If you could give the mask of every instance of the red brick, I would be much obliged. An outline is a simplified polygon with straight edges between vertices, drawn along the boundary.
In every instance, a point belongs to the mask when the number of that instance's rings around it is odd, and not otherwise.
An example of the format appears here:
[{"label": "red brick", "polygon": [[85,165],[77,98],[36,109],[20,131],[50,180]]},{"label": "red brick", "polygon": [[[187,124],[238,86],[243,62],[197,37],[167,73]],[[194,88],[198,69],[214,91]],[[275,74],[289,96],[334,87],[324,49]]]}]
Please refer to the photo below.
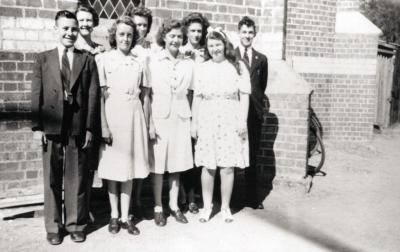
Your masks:
[{"label": "red brick", "polygon": [[76,9],[77,5],[77,3],[75,2],[71,2],[59,0],[57,1],[58,5],[58,9],[63,9],[72,10]]},{"label": "red brick", "polygon": [[4,83],[4,91],[16,91],[18,88],[18,83]]},{"label": "red brick", "polygon": [[56,6],[56,1],[54,0],[43,0],[43,7],[45,8],[49,8],[54,9],[58,6]]},{"label": "red brick", "polygon": [[38,178],[38,171],[27,171],[26,173],[26,177],[27,179],[31,179]]},{"label": "red brick", "polygon": [[58,11],[44,10],[39,10],[39,17],[42,18],[46,18],[53,19],[55,16],[57,12]]},{"label": "red brick", "polygon": [[37,53],[25,53],[25,61],[33,61]]},{"label": "red brick", "polygon": [[37,10],[33,9],[25,9],[24,12],[24,16],[27,17],[37,17],[38,15]]},{"label": "red brick", "polygon": [[186,9],[187,7],[186,2],[182,1],[168,0],[166,3],[166,7],[172,9]]},{"label": "red brick", "polygon": [[0,173],[0,180],[4,181],[9,180],[20,180],[24,179],[24,173],[22,172],[2,172],[4,173]]},{"label": "red brick", "polygon": [[25,81],[31,81],[33,76],[33,73],[29,73],[25,74]]},{"label": "red brick", "polygon": [[[0,51],[0,61],[21,61],[25,58],[24,57],[23,53],[17,52],[12,52]],[[0,16],[2,15],[0,12]],[[1,11],[1,7],[0,9]]]},{"label": "red brick", "polygon": [[7,102],[9,103],[4,103],[5,111],[8,112],[17,112],[18,110],[18,103],[12,102]]},{"label": "red brick", "polygon": [[18,182],[10,182],[12,183],[8,183],[7,189],[10,190],[15,189],[20,187],[20,183]]},{"label": "red brick", "polygon": [[20,61],[17,65],[18,72],[19,71],[32,71],[33,67],[33,63],[21,62]]},{"label": "red brick", "polygon": [[0,7],[0,16],[13,17],[22,17],[22,9],[18,8],[4,7]]},{"label": "red brick", "polygon": [[171,18],[172,14],[172,11],[171,10],[161,9],[155,9],[154,14],[154,15],[165,19],[167,18]]},{"label": "red brick", "polygon": [[16,63],[14,62],[0,62],[0,71],[12,71],[16,70]]},{"label": "red brick", "polygon": [[30,7],[42,7],[42,1],[40,0],[16,0],[16,5]]}]

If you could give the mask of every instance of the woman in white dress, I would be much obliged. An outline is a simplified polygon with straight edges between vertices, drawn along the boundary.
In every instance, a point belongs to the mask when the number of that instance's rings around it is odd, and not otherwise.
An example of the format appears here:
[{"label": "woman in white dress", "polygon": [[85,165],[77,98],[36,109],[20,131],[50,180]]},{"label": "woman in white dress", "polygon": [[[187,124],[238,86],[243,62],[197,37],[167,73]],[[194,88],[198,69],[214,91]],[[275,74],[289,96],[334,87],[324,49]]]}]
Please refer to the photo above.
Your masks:
[{"label": "woman in white dress", "polygon": [[[122,228],[127,229],[130,234],[138,235],[139,231],[128,217],[132,187],[132,178],[146,178],[149,174],[148,159],[148,133],[144,114],[149,100],[146,94],[143,108],[139,98],[141,90],[140,86],[147,86],[142,64],[130,51],[134,45],[137,35],[136,27],[131,18],[124,16],[117,20],[109,31],[110,44],[113,49],[96,57],[102,94],[101,105],[102,135],[106,144],[101,151],[98,172],[99,177],[108,180],[108,191],[111,208],[111,217],[109,225],[109,231],[114,234]],[[121,216],[119,212],[118,207],[119,197],[121,202]]]},{"label": "woman in white dress", "polygon": [[194,62],[189,58],[185,58],[178,52],[185,38],[183,25],[177,20],[167,20],[161,25],[157,35],[157,43],[164,49],[152,57],[150,61],[149,68],[150,78],[149,82],[152,89],[151,115],[150,128],[150,138],[153,138],[152,148],[154,152],[154,159],[150,159],[150,167],[153,174],[153,186],[155,202],[154,215],[155,225],[162,226],[166,225],[166,220],[163,211],[161,198],[162,194],[163,176],[165,172],[169,172],[169,211],[179,223],[188,223],[187,219],[180,210],[177,203],[178,197],[180,172],[193,168],[193,162],[190,132],[190,123],[191,113],[189,103],[187,97],[188,90],[192,83]]},{"label": "woman in white dress", "polygon": [[196,69],[196,79],[194,87],[194,99],[192,107],[193,114],[191,135],[198,140],[195,147],[195,166],[203,166],[201,178],[204,207],[201,211],[200,221],[205,222],[209,220],[212,210],[212,200],[215,176],[217,168],[220,168],[221,182],[221,213],[224,221],[228,223],[234,221],[229,207],[231,198],[234,178],[234,167],[245,168],[249,163],[247,124],[247,118],[251,88],[249,73],[243,62],[238,61],[232,45],[222,30],[209,28],[206,40],[206,52],[211,58]]}]

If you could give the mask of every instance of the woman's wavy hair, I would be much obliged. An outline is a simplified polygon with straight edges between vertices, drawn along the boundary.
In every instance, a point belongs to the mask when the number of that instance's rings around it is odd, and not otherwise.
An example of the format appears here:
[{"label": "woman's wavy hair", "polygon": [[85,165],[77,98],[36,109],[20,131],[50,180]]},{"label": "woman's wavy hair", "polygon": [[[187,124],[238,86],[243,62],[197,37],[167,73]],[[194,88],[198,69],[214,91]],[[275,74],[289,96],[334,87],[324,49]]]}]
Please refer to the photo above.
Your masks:
[{"label": "woman's wavy hair", "polygon": [[142,17],[147,18],[148,22],[147,32],[146,35],[150,32],[153,20],[152,11],[149,9],[143,6],[136,7],[130,6],[126,11],[124,15],[129,16],[133,18],[134,16],[138,16]]},{"label": "woman's wavy hair", "polygon": [[210,59],[212,58],[208,50],[207,43],[209,39],[219,40],[223,42],[224,46],[224,53],[225,57],[235,68],[238,74],[241,75],[241,68],[239,62],[239,60],[232,44],[228,39],[225,33],[221,32],[212,31],[207,34],[206,39],[206,44],[205,53],[206,59]]},{"label": "woman's wavy hair", "polygon": [[88,5],[83,3],[79,3],[76,10],[75,11],[75,15],[77,15],[77,13],[81,11],[83,12],[87,12],[91,14],[93,19],[93,27],[97,27],[99,24],[99,16],[95,10],[95,9]]},{"label": "woman's wavy hair", "polygon": [[179,29],[182,31],[183,35],[183,43],[181,44],[186,44],[187,40],[187,37],[185,29],[181,21],[180,21],[176,19],[168,19],[166,20],[165,20],[159,28],[159,29],[156,35],[156,40],[157,44],[163,48],[165,48],[165,42],[164,40],[167,33],[174,29]]},{"label": "woman's wavy hair", "polygon": [[139,36],[137,31],[136,26],[130,17],[125,15],[123,16],[122,16],[116,20],[108,31],[109,33],[109,43],[111,47],[115,49],[117,46],[116,40],[116,36],[117,28],[118,24],[125,24],[132,27],[133,29],[133,36],[132,40],[131,49],[134,47]]},{"label": "woman's wavy hair", "polygon": [[194,13],[191,13],[187,16],[183,18],[183,26],[184,24],[186,34],[187,34],[189,26],[193,23],[198,23],[202,25],[202,36],[200,42],[199,41],[200,46],[204,46],[205,44],[207,32],[207,28],[211,25],[210,24],[207,18],[200,13],[196,12],[192,12]]}]

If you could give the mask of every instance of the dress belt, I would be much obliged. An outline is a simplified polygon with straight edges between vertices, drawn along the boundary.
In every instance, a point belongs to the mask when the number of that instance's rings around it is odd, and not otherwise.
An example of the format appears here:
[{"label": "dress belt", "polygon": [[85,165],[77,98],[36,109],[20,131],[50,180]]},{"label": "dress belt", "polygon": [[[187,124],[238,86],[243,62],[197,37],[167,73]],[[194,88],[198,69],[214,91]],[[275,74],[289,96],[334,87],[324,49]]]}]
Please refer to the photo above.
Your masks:
[{"label": "dress belt", "polygon": [[228,94],[210,94],[202,95],[202,98],[206,100],[239,100],[239,97],[237,93],[232,93]]}]

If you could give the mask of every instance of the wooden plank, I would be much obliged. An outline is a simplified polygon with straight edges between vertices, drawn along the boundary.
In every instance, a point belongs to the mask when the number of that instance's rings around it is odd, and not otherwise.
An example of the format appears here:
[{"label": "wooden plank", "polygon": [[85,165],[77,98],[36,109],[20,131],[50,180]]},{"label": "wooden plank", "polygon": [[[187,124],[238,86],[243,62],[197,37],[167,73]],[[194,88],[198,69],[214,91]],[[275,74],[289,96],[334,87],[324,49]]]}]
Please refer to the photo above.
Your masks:
[{"label": "wooden plank", "polygon": [[42,203],[44,202],[44,198],[43,194],[40,194],[36,195],[25,196],[10,198],[0,199],[0,209],[6,208],[17,207],[27,205],[37,204]]},{"label": "wooden plank", "polygon": [[0,219],[2,220],[12,218],[14,218],[19,215],[28,214],[32,214],[32,217],[41,216],[43,213],[44,207],[43,203],[42,205],[31,205],[22,207],[8,208],[0,209]]}]

